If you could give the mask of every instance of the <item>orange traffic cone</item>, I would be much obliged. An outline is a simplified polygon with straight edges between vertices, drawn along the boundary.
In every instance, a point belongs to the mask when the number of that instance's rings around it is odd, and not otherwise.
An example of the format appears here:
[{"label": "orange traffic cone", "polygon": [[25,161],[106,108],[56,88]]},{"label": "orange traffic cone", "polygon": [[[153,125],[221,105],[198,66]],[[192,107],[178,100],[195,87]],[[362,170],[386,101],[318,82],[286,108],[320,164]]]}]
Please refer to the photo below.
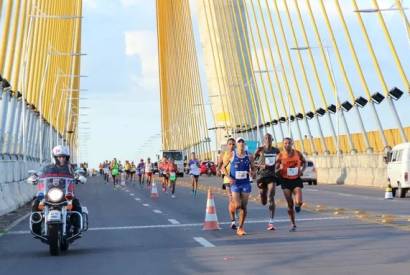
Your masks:
[{"label": "orange traffic cone", "polygon": [[151,188],[151,198],[155,199],[159,197],[158,191],[156,185],[155,181],[154,183],[153,181]]},{"label": "orange traffic cone", "polygon": [[208,196],[206,210],[205,221],[203,226],[203,230],[219,230],[220,228],[218,222],[216,211],[215,203],[214,201],[214,197],[211,191],[211,189],[208,189]]}]

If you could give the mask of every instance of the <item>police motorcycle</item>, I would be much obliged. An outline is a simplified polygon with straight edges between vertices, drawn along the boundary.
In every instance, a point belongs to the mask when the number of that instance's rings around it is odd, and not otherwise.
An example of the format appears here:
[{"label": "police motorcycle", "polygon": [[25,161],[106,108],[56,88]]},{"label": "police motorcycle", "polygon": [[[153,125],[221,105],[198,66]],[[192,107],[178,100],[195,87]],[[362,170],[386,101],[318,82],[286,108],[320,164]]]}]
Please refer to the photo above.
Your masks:
[{"label": "police motorcycle", "polygon": [[[44,243],[49,245],[49,251],[51,255],[55,256],[59,255],[61,251],[67,251],[71,243],[80,238],[82,233],[88,230],[88,211],[86,207],[81,207],[81,213],[78,211],[73,211],[73,190],[74,184],[84,183],[88,180],[83,176],[76,173],[74,178],[64,177],[39,177],[37,171],[29,171],[30,176],[28,177],[27,182],[36,186],[38,191],[37,197],[40,201],[38,207],[38,211],[33,211],[30,216],[30,231],[34,238],[40,240]],[[77,218],[77,227],[72,224],[73,218]],[[32,230],[35,225],[38,230]]]}]

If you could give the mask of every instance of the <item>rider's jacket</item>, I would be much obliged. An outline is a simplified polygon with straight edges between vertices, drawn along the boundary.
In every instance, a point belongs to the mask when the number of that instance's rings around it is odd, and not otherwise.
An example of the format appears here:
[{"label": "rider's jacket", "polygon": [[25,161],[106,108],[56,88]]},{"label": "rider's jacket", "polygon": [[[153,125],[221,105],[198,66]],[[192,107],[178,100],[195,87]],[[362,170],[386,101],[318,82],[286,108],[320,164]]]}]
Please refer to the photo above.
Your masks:
[{"label": "rider's jacket", "polygon": [[[70,178],[74,178],[74,172],[71,165],[69,164],[63,165],[65,166],[60,166],[55,164],[51,164],[44,167],[39,175],[40,179],[45,178],[57,177]],[[44,184],[41,183],[37,185],[37,197],[41,197],[44,196],[44,192],[45,188]],[[72,193],[74,196],[74,181],[69,184],[68,188],[68,192]]]}]

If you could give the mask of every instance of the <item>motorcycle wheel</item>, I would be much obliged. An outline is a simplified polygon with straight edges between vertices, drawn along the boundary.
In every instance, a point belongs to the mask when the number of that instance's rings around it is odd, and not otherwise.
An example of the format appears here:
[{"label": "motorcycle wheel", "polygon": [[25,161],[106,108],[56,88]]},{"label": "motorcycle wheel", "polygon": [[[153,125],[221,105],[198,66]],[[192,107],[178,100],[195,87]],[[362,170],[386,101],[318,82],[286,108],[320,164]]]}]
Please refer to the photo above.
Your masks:
[{"label": "motorcycle wheel", "polygon": [[60,226],[57,224],[53,224],[48,226],[48,234],[49,250],[51,255],[54,256],[58,256],[60,253],[60,229],[59,231]]}]

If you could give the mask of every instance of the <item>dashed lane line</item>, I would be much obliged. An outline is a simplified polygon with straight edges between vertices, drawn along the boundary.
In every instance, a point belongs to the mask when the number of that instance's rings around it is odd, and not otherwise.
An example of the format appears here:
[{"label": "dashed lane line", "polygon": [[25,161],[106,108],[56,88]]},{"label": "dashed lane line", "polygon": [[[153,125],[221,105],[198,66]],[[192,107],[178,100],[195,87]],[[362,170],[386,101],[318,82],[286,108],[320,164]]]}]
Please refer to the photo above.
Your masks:
[{"label": "dashed lane line", "polygon": [[153,211],[153,212],[158,214],[162,214],[162,211],[157,209],[156,209],[154,210]]},{"label": "dashed lane line", "polygon": [[209,248],[215,247],[216,246],[204,238],[202,237],[194,237],[193,239],[204,247]]}]

